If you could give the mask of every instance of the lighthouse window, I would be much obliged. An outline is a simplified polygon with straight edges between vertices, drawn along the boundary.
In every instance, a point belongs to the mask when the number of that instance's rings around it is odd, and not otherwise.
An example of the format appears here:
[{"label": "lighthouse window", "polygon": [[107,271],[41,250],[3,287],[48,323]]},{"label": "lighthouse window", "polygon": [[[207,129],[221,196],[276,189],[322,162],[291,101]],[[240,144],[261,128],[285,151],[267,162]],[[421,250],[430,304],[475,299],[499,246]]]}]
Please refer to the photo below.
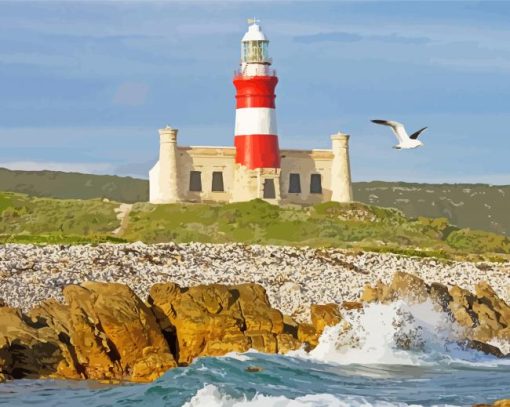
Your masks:
[{"label": "lighthouse window", "polygon": [[276,199],[274,179],[265,179],[263,186],[263,197],[266,199]]},{"label": "lighthouse window", "polygon": [[201,172],[199,171],[191,171],[190,174],[190,179],[189,190],[191,191],[200,192],[202,191]]},{"label": "lighthouse window", "polygon": [[312,193],[321,194],[322,192],[321,178],[321,174],[311,174],[310,185],[310,193]]},{"label": "lighthouse window", "polygon": [[243,62],[266,62],[269,60],[268,53],[268,41],[249,41],[243,43]]},{"label": "lighthouse window", "polygon": [[222,172],[213,172],[212,175],[212,192],[222,192],[224,191],[223,174]]},{"label": "lighthouse window", "polygon": [[291,173],[289,177],[289,188],[288,192],[291,193],[301,193],[300,175],[296,173]]}]

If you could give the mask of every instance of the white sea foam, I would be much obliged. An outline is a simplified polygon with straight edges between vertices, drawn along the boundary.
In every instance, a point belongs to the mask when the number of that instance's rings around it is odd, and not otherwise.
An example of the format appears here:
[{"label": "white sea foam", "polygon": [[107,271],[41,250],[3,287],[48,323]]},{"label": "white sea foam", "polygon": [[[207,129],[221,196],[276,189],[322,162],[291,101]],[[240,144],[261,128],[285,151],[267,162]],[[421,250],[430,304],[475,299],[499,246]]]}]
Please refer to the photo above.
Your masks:
[{"label": "white sea foam", "polygon": [[311,394],[298,397],[293,399],[282,396],[270,396],[258,394],[251,399],[245,397],[241,398],[234,398],[224,394],[216,386],[208,384],[198,391],[183,407],[201,407],[205,406],[210,407],[266,407],[363,407],[392,407],[396,406],[400,407],[415,406],[419,405],[410,405],[403,403],[392,403],[384,401],[379,401],[371,402],[363,397],[355,396],[336,396],[329,394]]},{"label": "white sea foam", "polygon": [[229,352],[222,356],[224,358],[229,358],[241,361],[247,361],[252,359],[246,354],[254,351],[252,350],[250,350],[245,353],[235,352]]},{"label": "white sea foam", "polygon": [[464,336],[463,329],[451,320],[446,313],[438,311],[430,301],[414,305],[409,305],[403,301],[398,301],[388,304],[370,303],[361,311],[351,311],[344,314],[345,320],[336,326],[326,328],[319,341],[319,345],[308,354],[302,350],[291,352],[287,355],[307,358],[328,363],[369,365],[376,364],[422,365],[433,365],[439,363],[463,363],[487,365],[510,364],[510,361],[503,361],[476,351],[463,349],[458,343]]}]

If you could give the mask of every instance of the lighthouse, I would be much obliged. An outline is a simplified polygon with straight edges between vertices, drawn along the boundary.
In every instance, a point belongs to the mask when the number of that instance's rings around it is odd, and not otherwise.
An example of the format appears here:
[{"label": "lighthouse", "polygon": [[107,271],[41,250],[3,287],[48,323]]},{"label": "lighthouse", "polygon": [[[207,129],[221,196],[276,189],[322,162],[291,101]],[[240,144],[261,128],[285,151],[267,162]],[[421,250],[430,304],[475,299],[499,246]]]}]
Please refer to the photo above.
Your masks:
[{"label": "lighthouse", "polygon": [[279,201],[279,184],[277,180],[280,170],[280,155],[277,130],[275,103],[275,91],[278,81],[275,71],[271,67],[272,62],[268,52],[269,41],[256,20],[251,18],[248,30],[244,35],[241,41],[241,61],[239,70],[235,74],[233,81],[236,91],[236,108],[234,144],[236,151],[235,157],[237,180],[245,188],[240,188],[234,199],[242,201],[249,199],[260,198],[272,201]]},{"label": "lighthouse", "polygon": [[223,203],[242,202],[260,198],[274,205],[311,205],[328,201],[352,202],[352,191],[349,152],[349,135],[341,132],[331,135],[331,149],[282,149],[279,145],[276,118],[275,90],[278,82],[268,50],[269,41],[257,20],[252,19],[241,41],[241,56],[239,68],[234,75],[233,82],[235,90],[235,125],[233,130],[234,146],[193,146],[179,145],[177,140],[178,130],[167,125],[159,131],[159,159],[149,172],[150,186],[150,202],[156,204],[173,204],[183,202],[210,202]]}]

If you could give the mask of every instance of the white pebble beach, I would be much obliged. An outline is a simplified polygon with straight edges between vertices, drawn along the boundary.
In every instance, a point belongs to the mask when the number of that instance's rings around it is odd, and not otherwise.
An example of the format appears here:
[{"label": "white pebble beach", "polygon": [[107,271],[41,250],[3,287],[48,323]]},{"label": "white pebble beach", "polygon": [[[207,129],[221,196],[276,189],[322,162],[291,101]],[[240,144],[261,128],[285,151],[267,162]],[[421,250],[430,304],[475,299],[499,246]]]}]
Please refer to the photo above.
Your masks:
[{"label": "white pebble beach", "polygon": [[448,285],[458,285],[471,291],[477,282],[488,281],[500,297],[509,303],[510,296],[510,263],[478,263],[454,261],[442,261],[432,258],[409,257],[401,255],[364,252],[353,252],[337,249],[318,249],[281,246],[268,246],[232,244],[174,243],[148,245],[141,243],[127,244],[71,245],[44,245],[10,244],[0,245],[0,297],[9,305],[26,311],[43,300],[50,298],[62,300],[62,288],[67,285],[93,280],[128,284],[145,302],[152,284],[163,282],[175,282],[183,287],[201,284],[221,283],[225,284],[258,283],[266,288],[271,305],[302,322],[308,319],[308,311],[310,303],[326,303],[358,300],[364,283],[374,284],[378,279],[388,282],[395,271],[403,271],[415,274],[429,283],[438,282]]}]

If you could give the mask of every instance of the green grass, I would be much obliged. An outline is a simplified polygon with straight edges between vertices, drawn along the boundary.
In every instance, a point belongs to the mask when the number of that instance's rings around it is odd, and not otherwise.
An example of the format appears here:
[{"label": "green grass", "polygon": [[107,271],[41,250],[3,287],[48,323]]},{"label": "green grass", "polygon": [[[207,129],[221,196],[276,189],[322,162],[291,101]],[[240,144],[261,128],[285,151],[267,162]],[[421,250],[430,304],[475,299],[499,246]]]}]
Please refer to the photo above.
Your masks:
[{"label": "green grass", "polygon": [[449,234],[446,240],[449,245],[454,248],[465,252],[480,253],[488,252],[510,254],[510,239],[505,236],[499,235],[493,233],[467,229],[462,229]]},{"label": "green grass", "polygon": [[[219,243],[232,242],[320,247],[336,247],[398,253],[415,256],[449,258],[457,256],[488,253],[508,253],[504,237],[497,235],[500,239],[495,239],[491,233],[457,228],[449,224],[446,218],[433,219],[421,217],[414,219],[407,218],[398,210],[378,207],[359,203],[342,204],[331,202],[304,208],[274,206],[260,200],[231,204],[179,204],[167,205],[135,204],[130,216],[128,226],[123,236],[127,240],[141,240],[148,243],[172,241],[181,242],[193,241]],[[453,237],[460,233],[470,239],[477,239],[478,245],[462,246]],[[486,246],[482,245],[486,238]]]},{"label": "green grass", "polygon": [[113,239],[110,233],[120,225],[113,210],[120,205],[114,202],[105,202],[99,199],[87,200],[60,200],[48,198],[37,198],[15,193],[0,193],[0,242],[53,243],[75,243],[98,242]]},{"label": "green grass", "polygon": [[510,240],[504,236],[476,230],[460,229],[449,224],[446,218],[408,218],[399,210],[356,203],[343,204],[331,202],[304,208],[296,207],[277,207],[260,200],[230,204],[182,204],[154,205],[146,203],[135,203],[122,236],[116,237],[111,234],[120,224],[114,211],[120,204],[99,199],[83,200],[62,200],[46,198],[37,198],[15,193],[0,193],[0,243],[62,243],[73,244],[142,241],[148,243],[169,242],[203,242],[216,243],[237,242],[249,244],[269,244],[320,247],[332,247],[382,252],[389,252],[422,257],[453,258],[460,256],[464,258],[499,260],[510,254]]}]

